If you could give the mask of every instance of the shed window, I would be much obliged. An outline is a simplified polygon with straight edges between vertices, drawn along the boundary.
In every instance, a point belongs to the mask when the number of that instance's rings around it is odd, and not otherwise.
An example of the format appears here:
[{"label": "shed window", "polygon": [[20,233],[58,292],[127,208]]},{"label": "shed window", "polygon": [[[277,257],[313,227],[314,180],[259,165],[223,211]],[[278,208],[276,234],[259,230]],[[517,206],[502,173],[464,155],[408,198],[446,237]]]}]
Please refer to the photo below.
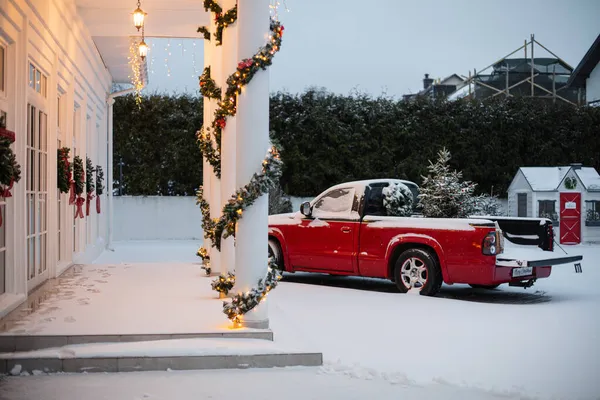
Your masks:
[{"label": "shed window", "polygon": [[600,222],[600,201],[596,200],[594,201],[586,201],[586,221],[591,222]]},{"label": "shed window", "polygon": [[539,200],[538,203],[538,218],[547,218],[553,221],[558,221],[558,216],[555,210],[555,206],[556,200]]}]

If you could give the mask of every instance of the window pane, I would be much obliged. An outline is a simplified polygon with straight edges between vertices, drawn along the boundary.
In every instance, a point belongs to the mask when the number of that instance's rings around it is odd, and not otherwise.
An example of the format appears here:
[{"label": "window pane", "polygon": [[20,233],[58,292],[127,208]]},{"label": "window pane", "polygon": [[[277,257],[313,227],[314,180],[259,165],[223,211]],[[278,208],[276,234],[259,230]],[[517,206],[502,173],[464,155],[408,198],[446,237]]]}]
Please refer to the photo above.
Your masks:
[{"label": "window pane", "polygon": [[35,82],[35,90],[39,93],[41,93],[41,73],[40,71],[36,69]]},{"label": "window pane", "polygon": [[336,189],[330,192],[320,199],[315,203],[314,209],[320,212],[333,213],[346,213],[350,211],[352,204],[354,193],[354,189],[350,188],[345,189]]},{"label": "window pane", "polygon": [[29,85],[31,88],[35,88],[35,68],[32,63],[31,65],[30,63],[29,70]]}]

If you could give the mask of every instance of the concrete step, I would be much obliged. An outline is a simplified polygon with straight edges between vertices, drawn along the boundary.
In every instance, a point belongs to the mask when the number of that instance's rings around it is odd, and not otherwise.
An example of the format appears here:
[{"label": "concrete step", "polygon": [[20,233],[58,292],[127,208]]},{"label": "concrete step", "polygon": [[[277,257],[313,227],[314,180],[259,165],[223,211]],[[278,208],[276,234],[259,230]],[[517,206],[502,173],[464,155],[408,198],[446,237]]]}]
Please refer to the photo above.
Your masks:
[{"label": "concrete step", "polygon": [[279,345],[275,342],[257,339],[192,338],[122,343],[97,343],[72,345],[25,352],[0,353],[0,373],[16,375],[25,372],[32,374],[36,371],[47,372],[119,372],[173,370],[254,368],[263,368],[297,366],[320,366],[323,362],[322,353],[295,349]]},{"label": "concrete step", "polygon": [[118,343],[152,341],[178,339],[205,338],[226,338],[224,339],[246,338],[259,339],[273,341],[273,332],[269,329],[235,329],[237,330],[191,333],[169,334],[119,334],[97,335],[0,335],[0,353],[32,351],[36,350],[77,344],[96,343]]}]

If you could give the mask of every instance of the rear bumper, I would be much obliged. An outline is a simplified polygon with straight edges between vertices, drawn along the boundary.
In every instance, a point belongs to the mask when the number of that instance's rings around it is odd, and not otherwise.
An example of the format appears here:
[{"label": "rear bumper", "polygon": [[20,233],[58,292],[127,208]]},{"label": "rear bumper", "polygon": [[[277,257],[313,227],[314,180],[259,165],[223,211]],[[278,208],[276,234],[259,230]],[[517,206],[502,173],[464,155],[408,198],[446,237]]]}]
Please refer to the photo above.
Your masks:
[{"label": "rear bumper", "polygon": [[494,268],[493,275],[493,284],[500,284],[505,283],[527,281],[527,280],[536,279],[546,278],[551,275],[552,267],[550,266],[540,266],[538,267],[533,267],[532,274],[523,276],[515,277],[512,276],[513,268],[507,267],[498,267]]}]

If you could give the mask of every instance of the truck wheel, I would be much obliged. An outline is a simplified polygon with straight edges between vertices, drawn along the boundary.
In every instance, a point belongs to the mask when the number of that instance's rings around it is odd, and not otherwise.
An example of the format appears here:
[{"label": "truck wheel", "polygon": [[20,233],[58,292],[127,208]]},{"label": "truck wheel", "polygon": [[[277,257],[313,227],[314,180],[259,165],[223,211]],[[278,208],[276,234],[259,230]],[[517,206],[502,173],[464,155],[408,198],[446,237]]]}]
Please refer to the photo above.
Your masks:
[{"label": "truck wheel", "polygon": [[396,261],[394,273],[396,286],[401,293],[405,293],[412,289],[418,290],[421,295],[430,296],[434,296],[440,289],[443,280],[441,271],[435,258],[431,253],[425,250],[417,248],[413,248],[403,252]]},{"label": "truck wheel", "polygon": [[496,288],[501,285],[500,284],[492,285],[483,285],[473,284],[469,284],[472,288],[479,289],[486,289],[491,290]]},{"label": "truck wheel", "polygon": [[284,265],[281,248],[277,240],[269,238],[268,243],[268,254],[270,258],[274,258],[276,264],[279,270],[283,271],[284,269]]}]

